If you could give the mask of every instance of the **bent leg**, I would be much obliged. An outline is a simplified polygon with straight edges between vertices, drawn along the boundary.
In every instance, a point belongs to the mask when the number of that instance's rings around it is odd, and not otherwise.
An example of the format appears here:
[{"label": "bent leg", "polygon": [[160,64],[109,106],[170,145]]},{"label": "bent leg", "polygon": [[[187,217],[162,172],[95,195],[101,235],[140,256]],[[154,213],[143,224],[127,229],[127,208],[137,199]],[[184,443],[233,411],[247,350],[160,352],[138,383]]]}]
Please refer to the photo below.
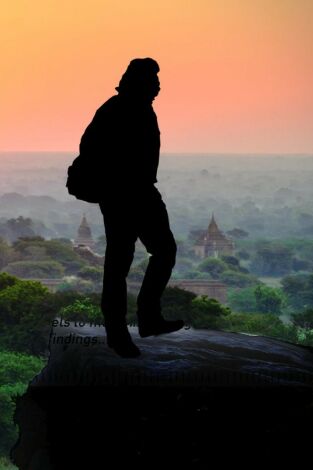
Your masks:
[{"label": "bent leg", "polygon": [[159,317],[161,313],[161,297],[166,286],[170,278],[176,259],[177,246],[172,232],[170,227],[168,215],[165,203],[162,200],[160,193],[154,188],[147,198],[146,204],[145,213],[141,218],[138,235],[150,255],[149,261],[139,294],[137,298],[137,304],[138,308],[137,313],[139,319],[145,318],[151,321],[155,318]]}]

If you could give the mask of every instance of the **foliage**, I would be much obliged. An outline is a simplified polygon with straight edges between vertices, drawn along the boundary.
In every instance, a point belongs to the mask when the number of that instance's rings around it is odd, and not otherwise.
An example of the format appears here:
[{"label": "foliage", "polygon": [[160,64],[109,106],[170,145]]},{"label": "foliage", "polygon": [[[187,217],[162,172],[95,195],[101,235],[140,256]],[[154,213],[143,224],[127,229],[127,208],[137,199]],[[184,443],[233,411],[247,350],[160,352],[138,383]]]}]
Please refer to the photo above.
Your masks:
[{"label": "foliage", "polygon": [[257,307],[255,293],[255,287],[248,287],[246,288],[229,289],[227,293],[227,302],[230,307],[232,311],[236,312],[257,313]]},{"label": "foliage", "polygon": [[307,309],[313,307],[313,274],[308,275],[302,274],[297,275],[284,277],[281,282],[283,291],[286,295],[289,303],[295,310],[300,310]]},{"label": "foliage", "polygon": [[240,264],[239,260],[235,256],[227,255],[222,255],[221,258],[221,260],[225,262],[229,267],[231,267],[236,270],[238,269]]},{"label": "foliage", "polygon": [[[79,299],[72,298],[71,301],[67,302],[63,301],[63,306],[59,310],[59,315],[63,318],[70,321],[77,321],[92,322],[98,324],[102,324],[104,319],[101,307],[101,294],[91,294],[87,296],[81,295]],[[129,292],[127,297],[128,307],[128,312],[127,319],[129,324],[137,324],[137,318],[136,314],[137,308],[136,297]]]},{"label": "foliage", "polygon": [[175,271],[183,274],[187,272],[192,270],[193,266],[193,262],[189,259],[185,257],[177,257],[176,262],[174,269]]},{"label": "foliage", "polygon": [[7,234],[11,242],[19,237],[35,237],[35,225],[31,218],[25,218],[22,216],[18,216],[17,218],[13,218],[9,219],[5,222],[4,226],[7,231]]},{"label": "foliage", "polygon": [[19,322],[24,318],[28,319],[37,314],[36,311],[37,303],[44,299],[44,298],[49,292],[47,288],[37,281],[19,281],[12,285],[11,285],[0,291],[0,308],[1,314],[0,321],[9,324],[14,324]]},{"label": "foliage", "polygon": [[210,273],[204,272],[200,272],[196,270],[191,270],[193,271],[187,271],[180,275],[176,275],[175,277],[177,278],[190,279],[209,280],[213,278],[212,277]]},{"label": "foliage", "polygon": [[308,271],[312,269],[312,262],[295,257],[292,261],[292,270],[297,272],[304,271]]},{"label": "foliage", "polygon": [[85,293],[91,293],[96,292],[100,289],[99,288],[97,284],[90,280],[84,279],[79,278],[75,276],[68,276],[64,277],[62,282],[59,284],[57,288],[58,292],[75,291]]},{"label": "foliage", "polygon": [[28,352],[32,354],[39,355],[43,353],[47,348],[48,336],[51,321],[56,313],[53,301],[53,294],[39,282],[35,281],[23,281],[19,280],[15,284],[7,287],[0,291],[0,346],[7,349]]},{"label": "foliage", "polygon": [[17,438],[17,429],[13,422],[13,415],[15,407],[14,398],[15,397],[24,393],[30,380],[32,380],[35,375],[39,373],[46,363],[38,358],[14,352],[0,351],[0,435],[0,454],[7,454]]},{"label": "foliage", "polygon": [[9,458],[10,457],[3,456],[1,457],[0,458],[0,470],[18,470],[18,468],[13,464]]},{"label": "foliage", "polygon": [[216,299],[210,298],[204,294],[193,299],[191,303],[192,323],[195,328],[223,328],[228,324],[224,322],[224,317],[228,316],[231,312],[229,308],[222,305]]},{"label": "foliage", "polygon": [[252,261],[251,267],[252,271],[259,275],[268,276],[281,276],[289,273],[292,269],[292,258],[293,254],[291,249],[287,247],[280,243],[272,243],[264,242],[259,244],[256,248],[256,252],[254,257]]},{"label": "foliage", "polygon": [[[164,316],[169,319],[181,318],[195,328],[209,328],[263,335],[291,342],[309,345],[313,345],[313,337],[312,330],[306,329],[305,333],[295,325],[284,324],[277,314],[269,313],[257,313],[251,308],[249,309],[250,313],[232,313],[230,308],[224,306],[214,299],[210,299],[206,296],[197,296],[190,292],[174,287],[176,288],[166,288],[163,298],[162,304]],[[238,303],[244,302],[244,298],[248,296],[253,307],[257,308],[255,293],[255,288],[247,288],[241,290],[245,291],[239,299]],[[241,291],[234,291],[233,289],[232,294],[241,294]],[[267,290],[263,291],[263,295]]]},{"label": "foliage", "polygon": [[250,259],[250,255],[248,251],[242,249],[237,252],[237,256],[241,259],[243,260],[247,260]]},{"label": "foliage", "polygon": [[13,385],[17,382],[27,383],[33,378],[35,374],[39,373],[42,368],[44,364],[44,360],[35,356],[28,355],[24,353],[13,352],[7,351],[0,351],[0,384],[6,384]]},{"label": "foliage", "polygon": [[90,322],[97,323],[103,323],[103,315],[99,305],[95,305],[93,301],[88,297],[84,297],[76,300],[71,304],[65,307],[61,308],[60,312],[60,316],[65,319],[69,320]]},{"label": "foliage", "polygon": [[254,293],[256,300],[256,306],[258,311],[262,313],[270,313],[277,314],[281,313],[281,309],[285,304],[285,297],[280,289],[270,287],[263,285],[259,285],[255,288]]},{"label": "foliage", "polygon": [[217,258],[208,257],[201,262],[198,267],[198,270],[203,272],[210,273],[213,279],[218,279],[223,272],[228,268],[227,264],[223,261],[221,259]]},{"label": "foliage", "polygon": [[87,280],[92,280],[92,281],[100,283],[102,281],[103,275],[103,269],[91,266],[85,266],[78,271],[77,276]]},{"label": "foliage", "polygon": [[297,328],[292,325],[286,325],[281,321],[277,315],[269,314],[259,314],[255,313],[251,314],[239,313],[233,313],[227,318],[229,322],[228,327],[229,331],[243,332],[253,334],[257,334],[275,337],[292,342],[297,342]]},{"label": "foliage", "polygon": [[0,238],[0,270],[4,268],[7,264],[16,260],[16,256],[14,251],[12,247],[1,237]]},{"label": "foliage", "polygon": [[18,261],[8,264],[5,269],[10,274],[23,278],[61,278],[64,274],[64,268],[60,262],[50,260],[52,261]]},{"label": "foliage", "polygon": [[1,272],[0,275],[0,291],[4,289],[17,283],[20,280],[15,276],[11,275],[5,272]]},{"label": "foliage", "polygon": [[252,286],[258,283],[258,279],[254,276],[242,273],[229,270],[226,270],[221,274],[220,279],[224,283],[229,286],[236,287],[245,287]]},{"label": "foliage", "polygon": [[202,314],[209,315],[219,316],[226,315],[230,315],[230,308],[226,307],[219,303],[216,299],[210,298],[206,295],[200,295],[192,300],[191,305],[195,312],[200,315]]},{"label": "foliage", "polygon": [[298,327],[297,330],[297,342],[302,345],[307,346],[313,347],[313,329],[310,329]]},{"label": "foliage", "polygon": [[188,323],[192,322],[193,318],[193,312],[191,308],[192,300],[196,298],[196,294],[180,288],[178,287],[167,287],[164,292],[162,298],[161,304],[162,308],[162,314],[165,318],[169,320],[182,319]]},{"label": "foliage", "polygon": [[4,454],[8,455],[9,451],[16,440],[18,435],[18,431],[17,426],[14,425],[13,421],[13,417],[15,406],[15,397],[21,395],[26,391],[27,385],[19,382],[13,385],[0,385],[0,390],[0,454]]},{"label": "foliage", "polygon": [[306,310],[303,312],[291,315],[292,320],[293,324],[305,329],[308,329],[313,330],[313,308]]},{"label": "foliage", "polygon": [[74,273],[81,268],[86,265],[86,262],[74,251],[73,246],[61,240],[46,240],[41,237],[33,237],[31,238],[21,238],[14,242],[13,245],[14,250],[19,254],[21,260],[27,259],[29,255],[29,249],[32,247],[40,248],[44,249],[45,257],[45,261],[49,257],[51,261],[55,261],[61,264],[64,268],[64,272],[69,275]]}]

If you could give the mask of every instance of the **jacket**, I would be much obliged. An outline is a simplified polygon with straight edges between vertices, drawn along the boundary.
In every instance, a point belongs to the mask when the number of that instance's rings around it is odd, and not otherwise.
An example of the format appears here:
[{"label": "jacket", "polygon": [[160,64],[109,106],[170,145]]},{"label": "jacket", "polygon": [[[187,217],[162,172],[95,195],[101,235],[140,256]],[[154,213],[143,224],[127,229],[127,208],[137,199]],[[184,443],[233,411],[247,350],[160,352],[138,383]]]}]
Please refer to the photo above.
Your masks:
[{"label": "jacket", "polygon": [[127,189],[143,187],[157,183],[157,171],[159,163],[160,141],[160,133],[156,116],[151,103],[144,102],[118,94],[111,97],[96,111],[94,117],[82,136],[79,148],[81,157],[89,160],[88,164],[93,165],[97,172],[100,183],[103,187],[105,194],[107,189],[123,188]]}]

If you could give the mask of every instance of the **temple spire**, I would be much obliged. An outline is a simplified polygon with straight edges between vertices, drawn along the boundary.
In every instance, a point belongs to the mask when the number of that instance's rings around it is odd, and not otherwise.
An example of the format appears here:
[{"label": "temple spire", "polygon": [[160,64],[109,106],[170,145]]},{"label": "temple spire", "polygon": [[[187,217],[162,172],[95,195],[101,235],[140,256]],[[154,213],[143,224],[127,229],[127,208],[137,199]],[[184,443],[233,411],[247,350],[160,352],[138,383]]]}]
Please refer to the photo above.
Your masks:
[{"label": "temple spire", "polygon": [[194,247],[195,253],[198,256],[202,258],[213,256],[214,257],[218,257],[224,254],[228,255],[232,255],[234,250],[234,245],[233,241],[227,238],[224,234],[219,228],[217,224],[214,215],[213,211],[211,218],[207,231],[203,233],[197,241]]},{"label": "temple spire", "polygon": [[208,231],[210,234],[215,233],[219,233],[220,231],[215,220],[214,216],[214,212],[212,212],[212,215],[211,220],[208,227]]},{"label": "temple spire", "polygon": [[82,219],[79,227],[77,232],[77,236],[74,242],[75,246],[86,246],[91,248],[95,245],[94,241],[92,237],[91,230],[86,218],[86,214],[84,212],[82,218]]}]

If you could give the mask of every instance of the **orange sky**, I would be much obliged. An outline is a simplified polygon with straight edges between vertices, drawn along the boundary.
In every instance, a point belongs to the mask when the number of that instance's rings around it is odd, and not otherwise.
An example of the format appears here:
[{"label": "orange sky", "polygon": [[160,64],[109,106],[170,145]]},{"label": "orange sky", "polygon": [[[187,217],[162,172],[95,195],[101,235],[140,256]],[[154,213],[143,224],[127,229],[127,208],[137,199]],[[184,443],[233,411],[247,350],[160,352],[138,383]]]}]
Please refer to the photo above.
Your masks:
[{"label": "orange sky", "polygon": [[154,2],[145,0],[2,0],[1,5],[0,28],[1,49],[0,74],[0,150],[69,150],[77,152],[81,135],[97,108],[117,91],[114,89],[132,57],[154,57],[160,64],[161,91],[154,103],[161,132],[161,151],[166,152],[284,152],[313,153],[313,0],[158,0]]}]

